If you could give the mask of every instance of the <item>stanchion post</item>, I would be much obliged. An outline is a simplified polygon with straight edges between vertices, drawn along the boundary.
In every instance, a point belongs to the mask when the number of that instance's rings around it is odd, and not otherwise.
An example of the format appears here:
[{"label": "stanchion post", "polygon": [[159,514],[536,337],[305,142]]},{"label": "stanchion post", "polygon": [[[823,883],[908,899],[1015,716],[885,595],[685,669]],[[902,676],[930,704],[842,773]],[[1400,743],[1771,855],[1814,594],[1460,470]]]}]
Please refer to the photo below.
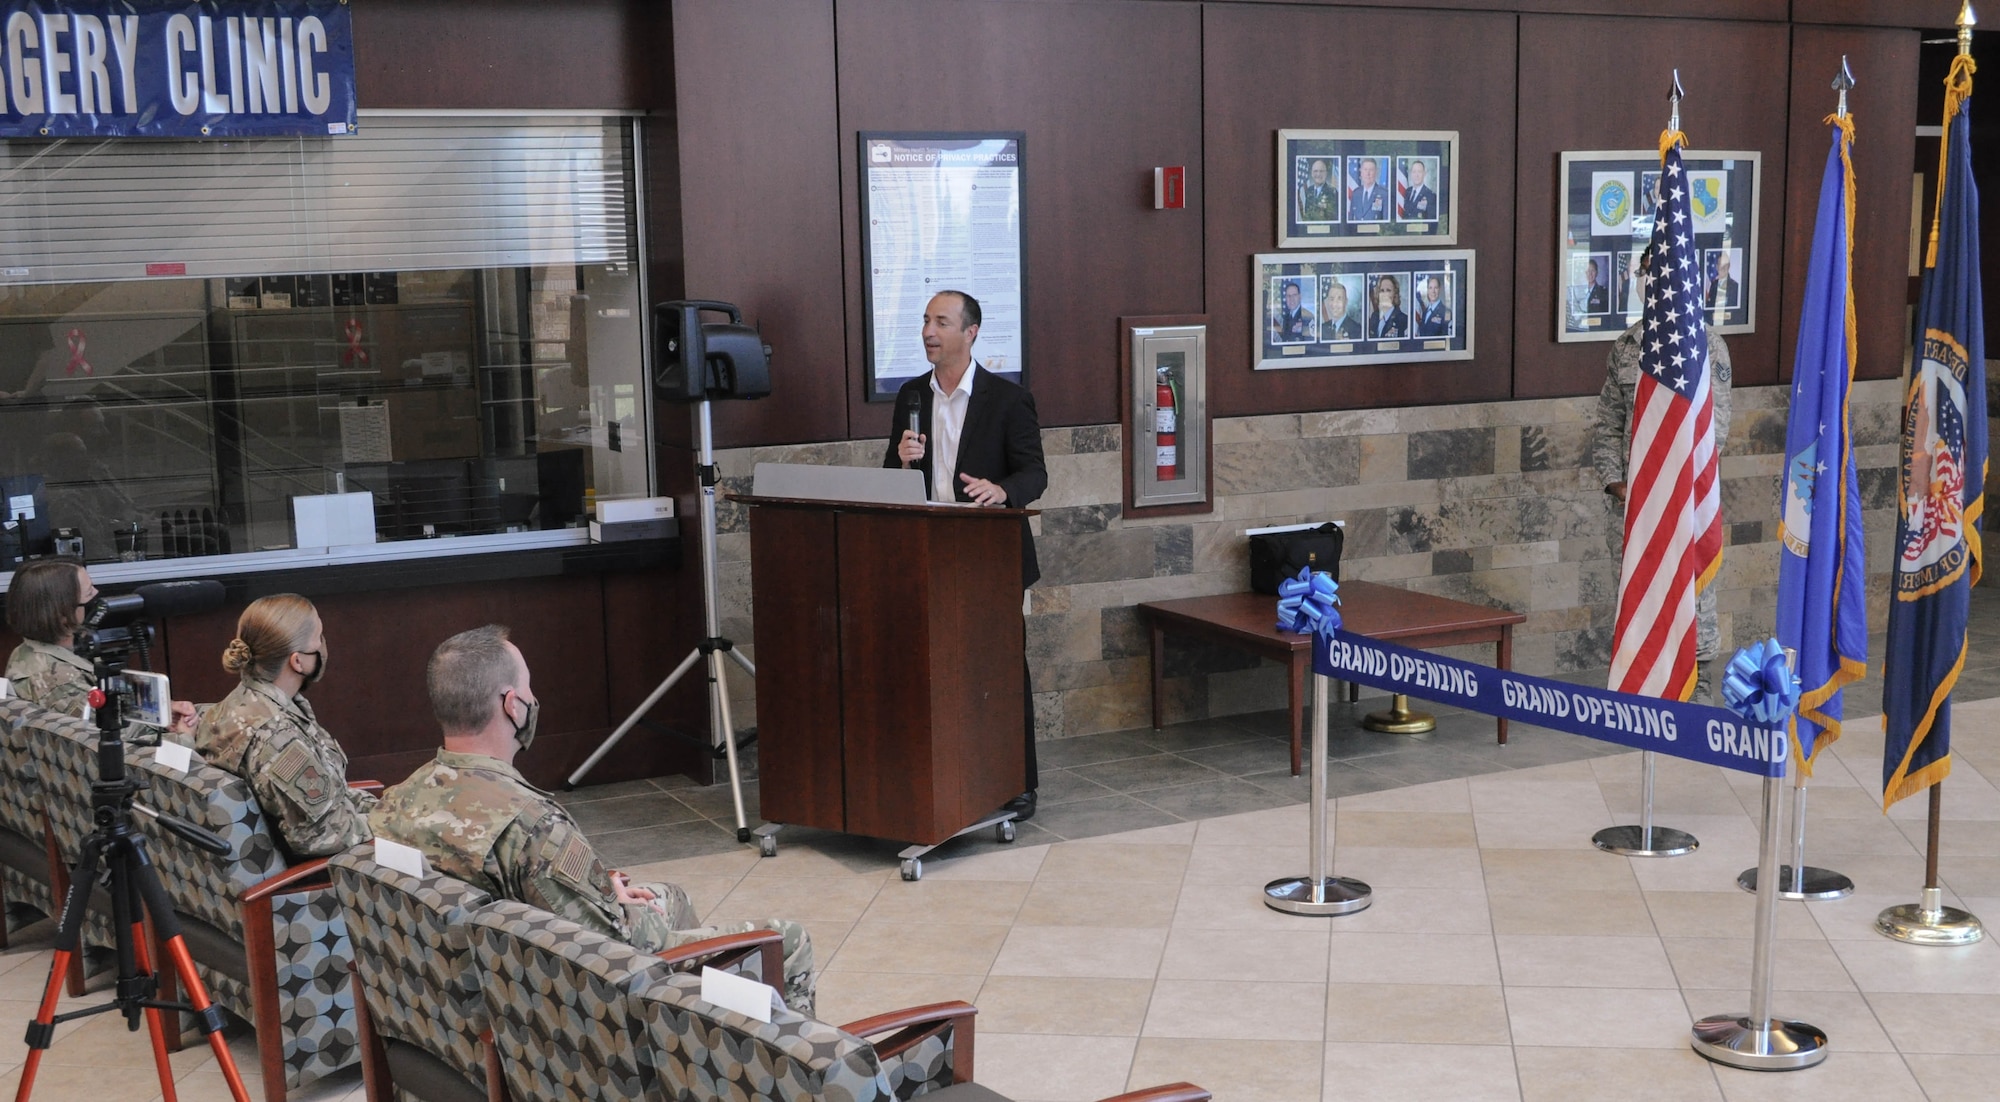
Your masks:
[{"label": "stanchion post", "polygon": [[[1795,776],[1792,792],[1790,863],[1778,867],[1779,899],[1815,901],[1843,898],[1854,893],[1854,884],[1850,878],[1833,870],[1806,865],[1805,858],[1806,807],[1808,789],[1806,777],[1802,768]],[[1741,871],[1736,881],[1741,889],[1753,893],[1758,891],[1760,870],[1755,867]]]},{"label": "stanchion post", "polygon": [[1656,753],[1642,750],[1641,821],[1639,825],[1621,825],[1604,828],[1593,834],[1592,841],[1599,849],[1626,856],[1647,857],[1667,857],[1683,855],[1695,851],[1700,844],[1692,834],[1675,828],[1656,826],[1653,821]]},{"label": "stanchion post", "polygon": [[1371,904],[1372,889],[1362,881],[1329,875],[1330,854],[1327,842],[1328,807],[1326,789],[1331,681],[1326,675],[1314,672],[1312,742],[1310,759],[1309,838],[1309,875],[1272,880],[1264,889],[1264,903],[1276,911],[1309,916],[1333,916],[1361,911]]}]

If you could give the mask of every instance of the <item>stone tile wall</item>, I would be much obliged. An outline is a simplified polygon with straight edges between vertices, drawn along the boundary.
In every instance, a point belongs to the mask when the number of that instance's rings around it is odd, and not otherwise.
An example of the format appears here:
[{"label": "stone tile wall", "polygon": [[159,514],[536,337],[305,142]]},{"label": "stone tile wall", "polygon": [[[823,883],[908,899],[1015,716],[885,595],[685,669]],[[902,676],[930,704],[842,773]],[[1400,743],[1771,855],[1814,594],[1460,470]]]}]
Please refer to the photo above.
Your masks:
[{"label": "stone tile wall", "polygon": [[[1214,513],[1153,519],[1123,517],[1118,425],[1044,430],[1050,486],[1039,506],[1038,549],[1044,576],[1034,591],[1027,640],[1041,737],[1052,738],[1140,726],[1150,722],[1150,658],[1135,606],[1144,601],[1236,591],[1248,588],[1246,528],[1331,519],[1347,524],[1341,575],[1522,611],[1529,619],[1516,629],[1515,665],[1529,673],[1569,673],[1607,664],[1617,588],[1616,512],[1589,460],[1595,397],[1220,419],[1214,424]],[[1724,652],[1770,632],[1775,602],[1779,503],[1786,389],[1740,388],[1722,466],[1728,544],[1719,581]],[[1872,624],[1879,630],[1886,617],[1887,548],[1894,529],[1897,382],[1859,383],[1850,409],[1869,544]],[[1168,721],[1280,707],[1286,699],[1282,669],[1223,648],[1172,644],[1166,659]],[[752,638],[747,522],[740,507],[724,504],[720,512],[719,564],[725,633],[742,642]],[[874,465],[885,442],[872,440],[719,452],[726,490],[747,492],[757,461]],[[736,679],[742,724],[754,723],[754,687]],[[1471,653],[1490,662],[1490,646]]]}]

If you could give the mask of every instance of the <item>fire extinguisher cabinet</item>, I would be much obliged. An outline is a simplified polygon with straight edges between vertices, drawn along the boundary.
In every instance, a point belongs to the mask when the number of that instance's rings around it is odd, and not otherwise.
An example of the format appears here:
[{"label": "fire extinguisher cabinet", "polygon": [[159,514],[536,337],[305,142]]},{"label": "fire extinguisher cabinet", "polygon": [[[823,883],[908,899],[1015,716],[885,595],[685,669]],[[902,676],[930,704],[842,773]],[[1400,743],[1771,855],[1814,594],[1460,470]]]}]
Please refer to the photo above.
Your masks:
[{"label": "fire extinguisher cabinet", "polygon": [[1130,318],[1121,320],[1126,338],[1121,356],[1125,386],[1126,513],[1131,514],[1205,512],[1210,510],[1210,422],[1206,397],[1206,318]]}]

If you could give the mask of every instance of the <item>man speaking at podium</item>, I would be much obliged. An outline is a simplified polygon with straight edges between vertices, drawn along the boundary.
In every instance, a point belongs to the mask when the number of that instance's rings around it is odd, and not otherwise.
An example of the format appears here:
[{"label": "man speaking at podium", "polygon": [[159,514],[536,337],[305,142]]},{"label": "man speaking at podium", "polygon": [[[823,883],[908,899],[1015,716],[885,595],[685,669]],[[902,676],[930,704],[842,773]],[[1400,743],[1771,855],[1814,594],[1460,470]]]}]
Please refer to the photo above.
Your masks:
[{"label": "man speaking at podium", "polygon": [[[982,317],[978,301],[962,291],[943,291],[931,298],[923,316],[922,339],[932,371],[904,383],[897,396],[892,441],[882,465],[923,471],[930,499],[1025,509],[1041,496],[1048,484],[1034,400],[1027,390],[977,365],[971,355]],[[1022,821],[1034,815],[1037,784],[1032,691],[1024,666],[1024,694],[1026,791],[1005,805]],[[1029,522],[1022,518],[1022,584],[1024,589],[1040,578]]]}]

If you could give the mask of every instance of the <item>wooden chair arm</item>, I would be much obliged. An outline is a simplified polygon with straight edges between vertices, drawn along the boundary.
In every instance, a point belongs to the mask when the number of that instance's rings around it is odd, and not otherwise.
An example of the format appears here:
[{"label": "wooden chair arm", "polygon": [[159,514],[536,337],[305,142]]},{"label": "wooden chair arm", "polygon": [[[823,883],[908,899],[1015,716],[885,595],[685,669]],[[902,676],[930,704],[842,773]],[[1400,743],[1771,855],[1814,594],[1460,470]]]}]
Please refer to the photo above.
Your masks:
[{"label": "wooden chair arm", "polygon": [[1208,1102],[1212,1097],[1212,1093],[1191,1083],[1180,1082],[1142,1089],[1102,1100],[1102,1102]]},{"label": "wooden chair arm", "polygon": [[971,1082],[973,1078],[974,1021],[978,1008],[964,1001],[951,1001],[891,1011],[853,1022],[841,1027],[845,1031],[864,1038],[900,1029],[894,1036],[874,1045],[878,1057],[884,1062],[900,1055],[920,1042],[949,1028],[953,1030],[952,1046],[955,1083]]},{"label": "wooden chair arm", "polygon": [[485,1072],[488,1102],[511,1102],[493,1031],[489,1029],[479,1033],[478,1043]]},{"label": "wooden chair arm", "polygon": [[762,957],[758,971],[765,984],[783,991],[783,968],[782,933],[775,930],[756,930],[742,933],[724,935],[685,944],[656,954],[658,958],[671,965],[711,964],[718,967],[733,965],[755,952]]},{"label": "wooden chair arm", "polygon": [[367,780],[355,780],[349,781],[347,787],[352,790],[356,790],[379,796],[385,787],[382,781],[369,779]]},{"label": "wooden chair arm", "polygon": [[[327,858],[315,858],[291,867],[262,881],[243,892],[239,897],[239,903],[246,905],[263,903],[273,896],[302,888],[315,888],[328,886],[330,882],[325,871]],[[320,883],[302,883],[317,878]]]}]

